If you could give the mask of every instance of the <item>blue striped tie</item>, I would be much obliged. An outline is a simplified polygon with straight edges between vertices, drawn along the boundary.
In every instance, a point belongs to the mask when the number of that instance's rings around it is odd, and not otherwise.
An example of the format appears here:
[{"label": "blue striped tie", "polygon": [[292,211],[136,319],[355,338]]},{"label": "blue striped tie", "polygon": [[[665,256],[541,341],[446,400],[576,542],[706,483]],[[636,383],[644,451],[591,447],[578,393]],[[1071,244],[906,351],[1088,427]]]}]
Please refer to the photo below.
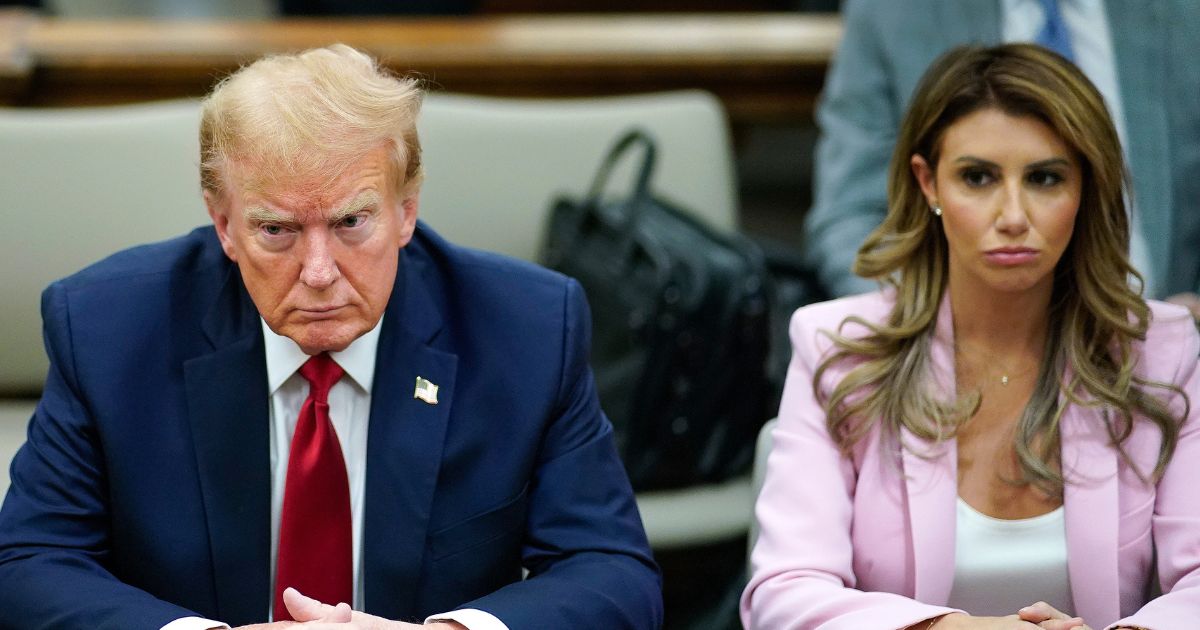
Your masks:
[{"label": "blue striped tie", "polygon": [[1074,60],[1068,30],[1060,10],[1058,0],[1040,0],[1045,18],[1043,27],[1036,37],[1035,42],[1058,53],[1069,60]]}]

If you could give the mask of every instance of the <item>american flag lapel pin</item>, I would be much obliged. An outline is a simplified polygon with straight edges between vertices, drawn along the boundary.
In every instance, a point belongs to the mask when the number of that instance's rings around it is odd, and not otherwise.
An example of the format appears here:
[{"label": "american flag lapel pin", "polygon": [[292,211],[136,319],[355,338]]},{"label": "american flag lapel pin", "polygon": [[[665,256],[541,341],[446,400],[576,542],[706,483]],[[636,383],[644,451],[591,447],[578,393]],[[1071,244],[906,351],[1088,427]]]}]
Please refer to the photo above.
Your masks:
[{"label": "american flag lapel pin", "polygon": [[438,386],[427,379],[417,375],[414,393],[414,398],[419,399],[428,404],[435,405],[438,403],[437,396],[438,390]]}]

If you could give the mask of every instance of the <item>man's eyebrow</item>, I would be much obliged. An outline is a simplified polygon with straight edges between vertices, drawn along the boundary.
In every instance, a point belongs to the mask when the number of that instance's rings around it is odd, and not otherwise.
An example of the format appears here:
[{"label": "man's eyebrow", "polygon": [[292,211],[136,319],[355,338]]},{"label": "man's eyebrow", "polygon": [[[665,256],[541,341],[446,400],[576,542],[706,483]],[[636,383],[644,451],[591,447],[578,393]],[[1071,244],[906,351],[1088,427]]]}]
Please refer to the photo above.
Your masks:
[{"label": "man's eyebrow", "polygon": [[379,194],[373,190],[367,190],[360,193],[344,206],[332,213],[329,219],[329,223],[337,223],[366,209],[372,207],[377,207],[381,201]]},{"label": "man's eyebrow", "polygon": [[293,217],[286,215],[272,209],[260,206],[248,206],[242,211],[246,221],[253,223],[273,223],[291,225],[297,223]]}]

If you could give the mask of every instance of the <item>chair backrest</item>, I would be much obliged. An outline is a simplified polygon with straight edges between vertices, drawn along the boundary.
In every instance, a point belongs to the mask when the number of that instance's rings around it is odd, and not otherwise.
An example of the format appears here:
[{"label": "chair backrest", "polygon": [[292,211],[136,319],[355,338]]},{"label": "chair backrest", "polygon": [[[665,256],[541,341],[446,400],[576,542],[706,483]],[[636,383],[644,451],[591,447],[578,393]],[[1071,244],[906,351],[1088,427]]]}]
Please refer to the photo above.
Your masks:
[{"label": "chair backrest", "polygon": [[48,368],[41,342],[40,293],[46,285],[124,247],[177,235],[208,221],[200,192],[197,166],[199,106],[196,101],[174,101],[128,106],[61,109],[0,109],[0,262],[0,282],[5,296],[0,302],[0,394],[38,393]]},{"label": "chair backrest", "polygon": [[[419,124],[427,176],[421,192],[421,216],[452,241],[530,260],[535,259],[545,217],[556,194],[565,193],[580,196],[585,193],[606,151],[623,131],[638,125],[656,138],[659,159],[651,188],[719,229],[731,230],[736,228],[737,202],[732,152],[724,109],[713,95],[698,90],[628,96],[570,99],[517,99],[433,93],[427,97]],[[616,169],[610,193],[631,189],[632,163]]]},{"label": "chair backrest", "polygon": [[[767,470],[767,462],[773,443],[773,432],[778,422],[778,418],[773,418],[764,424],[759,433],[757,440],[751,478],[752,482],[753,503],[755,504],[763,486]],[[756,517],[752,513],[749,526],[747,565],[749,567],[749,555],[752,551],[757,540],[759,529]]]},{"label": "chair backrest", "polygon": [[[584,196],[607,150],[625,132],[636,125],[656,139],[657,164],[650,188],[717,229],[731,231],[737,228],[737,201],[732,152],[725,113],[718,99],[703,91],[684,91],[630,96],[570,99],[517,99],[441,94],[428,95],[419,123],[427,176],[421,192],[421,215],[452,241],[534,261],[552,202],[558,194]],[[639,494],[637,498],[651,545],[660,550],[716,544],[744,534],[749,516],[749,481],[740,477],[720,485]],[[632,190],[635,159],[615,167],[607,192],[616,196]]]}]

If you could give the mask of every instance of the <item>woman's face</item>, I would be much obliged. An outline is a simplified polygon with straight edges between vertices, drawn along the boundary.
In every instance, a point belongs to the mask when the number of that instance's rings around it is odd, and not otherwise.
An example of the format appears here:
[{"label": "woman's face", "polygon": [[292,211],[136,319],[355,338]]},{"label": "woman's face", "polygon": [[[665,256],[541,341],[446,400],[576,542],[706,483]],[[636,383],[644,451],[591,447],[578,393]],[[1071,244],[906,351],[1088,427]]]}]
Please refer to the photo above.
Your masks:
[{"label": "woman's face", "polygon": [[1077,156],[1050,126],[1031,116],[1012,116],[992,107],[974,112],[953,123],[943,133],[936,171],[919,154],[911,158],[912,169],[930,206],[941,206],[944,231],[948,242],[950,282],[959,286],[974,285],[1008,294],[1051,289],[1054,269],[1070,241],[1081,200],[1082,172]]}]

